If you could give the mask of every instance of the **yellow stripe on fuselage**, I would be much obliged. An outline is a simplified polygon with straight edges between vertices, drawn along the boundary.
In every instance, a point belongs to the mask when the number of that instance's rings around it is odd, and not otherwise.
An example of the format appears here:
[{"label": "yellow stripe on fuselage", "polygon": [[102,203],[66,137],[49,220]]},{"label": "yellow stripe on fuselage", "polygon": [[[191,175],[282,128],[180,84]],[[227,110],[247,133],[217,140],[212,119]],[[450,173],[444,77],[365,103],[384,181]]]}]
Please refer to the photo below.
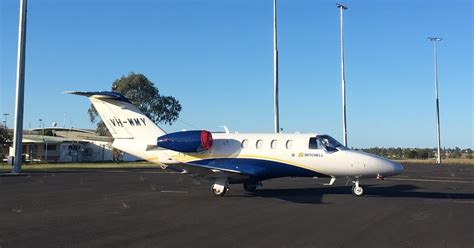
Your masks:
[{"label": "yellow stripe on fuselage", "polygon": [[319,173],[319,172],[309,166],[302,164],[276,158],[267,156],[253,155],[223,155],[201,154],[191,154],[193,155],[185,154],[180,154],[182,155],[178,155],[171,157],[177,161],[184,163],[194,162],[196,161],[208,159],[216,159],[235,158],[258,159],[282,163],[295,166],[298,167],[317,172]]}]

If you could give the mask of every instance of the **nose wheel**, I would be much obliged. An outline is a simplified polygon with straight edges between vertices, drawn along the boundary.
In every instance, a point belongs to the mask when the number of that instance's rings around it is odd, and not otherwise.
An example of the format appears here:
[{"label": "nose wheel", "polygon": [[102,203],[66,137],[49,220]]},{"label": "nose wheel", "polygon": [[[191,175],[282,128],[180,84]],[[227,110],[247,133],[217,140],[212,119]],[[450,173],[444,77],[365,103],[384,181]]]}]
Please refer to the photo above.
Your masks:
[{"label": "nose wheel", "polygon": [[229,189],[228,183],[228,179],[226,178],[217,178],[215,182],[212,186],[212,191],[215,196],[223,197],[225,194]]},{"label": "nose wheel", "polygon": [[354,184],[352,188],[352,193],[356,196],[362,196],[364,193],[364,191],[362,187],[359,183],[359,180],[355,180],[357,181],[353,181]]}]

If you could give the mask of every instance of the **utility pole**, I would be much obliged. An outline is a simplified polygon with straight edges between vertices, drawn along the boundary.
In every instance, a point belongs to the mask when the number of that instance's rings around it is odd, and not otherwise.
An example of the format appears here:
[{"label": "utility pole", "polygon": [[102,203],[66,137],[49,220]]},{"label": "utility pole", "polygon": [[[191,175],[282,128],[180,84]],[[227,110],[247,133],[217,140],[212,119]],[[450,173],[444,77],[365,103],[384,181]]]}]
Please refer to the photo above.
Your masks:
[{"label": "utility pole", "polygon": [[437,131],[437,163],[441,165],[441,151],[440,130],[440,123],[439,108],[439,104],[438,83],[438,76],[437,55],[437,42],[442,41],[442,38],[430,37],[427,39],[433,42],[434,56],[434,66],[435,82],[436,112],[436,117],[437,121],[436,125]]},{"label": "utility pole", "polygon": [[14,145],[14,155],[13,162],[12,173],[21,173],[22,155],[22,147],[23,125],[24,96],[25,63],[26,37],[27,9],[27,0],[20,0],[19,28],[18,41],[17,75],[16,90],[16,101],[15,114]]},{"label": "utility pole", "polygon": [[279,116],[279,104],[278,93],[279,95],[278,88],[278,59],[277,38],[277,9],[276,0],[274,0],[273,2],[273,6],[274,28],[274,123],[275,133],[280,133]]},{"label": "utility pole", "polygon": [[342,94],[343,126],[343,140],[344,146],[348,147],[347,146],[347,132],[346,111],[346,87],[345,80],[344,59],[344,46],[343,25],[343,11],[347,9],[347,7],[341,4],[337,3],[336,4],[337,8],[341,9],[340,10],[340,45],[341,67],[341,74],[342,90]]}]

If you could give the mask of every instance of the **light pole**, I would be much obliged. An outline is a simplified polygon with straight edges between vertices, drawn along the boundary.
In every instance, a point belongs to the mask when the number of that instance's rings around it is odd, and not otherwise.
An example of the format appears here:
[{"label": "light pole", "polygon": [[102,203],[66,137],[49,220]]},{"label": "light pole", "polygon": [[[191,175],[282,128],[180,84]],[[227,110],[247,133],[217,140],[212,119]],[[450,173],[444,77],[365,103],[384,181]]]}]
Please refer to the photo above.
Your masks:
[{"label": "light pole", "polygon": [[15,113],[14,136],[13,146],[14,148],[14,155],[13,162],[12,173],[21,173],[22,155],[23,122],[24,102],[24,90],[25,68],[26,32],[27,10],[27,0],[20,0],[19,26],[18,41],[17,71],[16,76],[17,76],[16,87]]},{"label": "light pole", "polygon": [[[39,123],[39,131],[41,135],[41,137],[45,143],[44,149],[45,155],[45,160],[46,162],[47,154],[47,142],[46,142],[44,137],[44,133],[43,122],[42,124],[43,119],[40,118],[38,119]],[[40,155],[39,158],[41,158]]]},{"label": "light pole", "polygon": [[437,151],[437,163],[440,164],[441,162],[441,151],[440,130],[440,123],[439,108],[439,104],[438,83],[438,76],[437,55],[437,42],[441,41],[442,39],[443,38],[432,37],[428,37],[428,41],[429,40],[433,42],[434,56],[434,65],[435,83],[435,87],[436,107],[436,116],[437,122],[436,126],[437,130],[437,146],[438,144]]},{"label": "light pole", "polygon": [[274,123],[275,133],[279,133],[280,131],[279,118],[279,106],[278,93],[279,95],[278,88],[278,59],[277,38],[277,9],[276,0],[274,0],[273,3],[273,14],[274,20],[273,24],[274,30]]},{"label": "light pole", "polygon": [[348,147],[347,146],[347,133],[346,112],[346,94],[345,89],[346,91],[344,64],[344,46],[343,25],[343,11],[347,9],[347,7],[341,4],[337,3],[336,4],[337,8],[341,9],[340,10],[340,45],[341,67],[341,73],[342,93],[342,97],[343,119],[343,140],[344,146]]},{"label": "light pole", "polygon": [[7,129],[7,119],[9,115],[9,113],[5,113],[3,114],[5,118],[4,125],[5,129]]}]

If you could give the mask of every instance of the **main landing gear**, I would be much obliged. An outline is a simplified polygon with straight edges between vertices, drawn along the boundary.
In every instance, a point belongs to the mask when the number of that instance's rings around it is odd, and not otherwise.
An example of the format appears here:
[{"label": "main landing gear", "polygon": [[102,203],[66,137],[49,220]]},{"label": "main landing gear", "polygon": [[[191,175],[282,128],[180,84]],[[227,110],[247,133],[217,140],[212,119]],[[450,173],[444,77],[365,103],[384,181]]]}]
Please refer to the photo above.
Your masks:
[{"label": "main landing gear", "polygon": [[353,182],[352,193],[356,196],[362,196],[364,192],[363,188],[362,187],[359,183],[359,180],[357,179],[354,181]]},{"label": "main landing gear", "polygon": [[[229,189],[229,185],[228,178],[217,178],[211,188],[214,195],[220,197],[224,196],[225,194]],[[252,181],[250,182],[246,182],[243,184],[243,188],[248,192],[254,192],[258,189],[256,188],[263,185],[260,181]]]},{"label": "main landing gear", "polygon": [[258,186],[262,186],[261,182],[259,181],[255,181],[257,182],[247,182],[243,184],[244,191],[245,189],[247,192],[251,192],[252,193],[256,191]]},{"label": "main landing gear", "polygon": [[212,186],[212,191],[215,196],[223,197],[225,194],[229,189],[228,183],[228,179],[226,178],[217,178],[215,182]]}]

